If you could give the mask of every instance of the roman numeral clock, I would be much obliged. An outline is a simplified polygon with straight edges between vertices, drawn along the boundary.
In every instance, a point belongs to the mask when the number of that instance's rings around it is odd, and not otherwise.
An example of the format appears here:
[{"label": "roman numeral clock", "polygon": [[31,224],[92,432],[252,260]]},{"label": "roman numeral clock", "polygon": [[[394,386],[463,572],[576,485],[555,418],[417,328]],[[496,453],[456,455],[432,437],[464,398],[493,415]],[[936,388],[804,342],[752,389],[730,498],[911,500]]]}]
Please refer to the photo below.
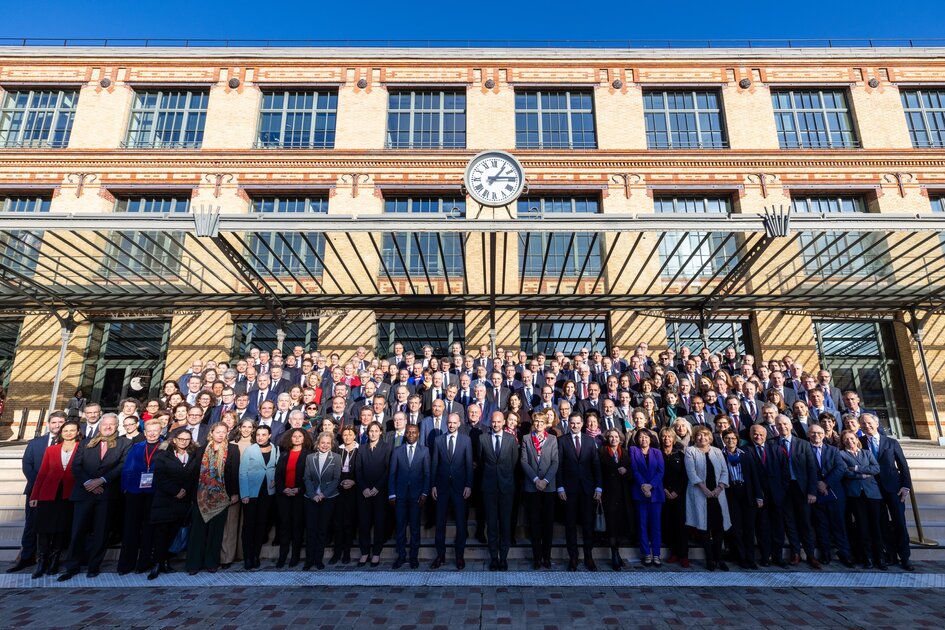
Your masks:
[{"label": "roman numeral clock", "polygon": [[481,206],[495,208],[512,205],[525,191],[526,187],[524,170],[520,162],[512,155],[503,151],[491,150],[480,153],[472,158],[468,164],[464,176],[464,183],[467,193]]}]

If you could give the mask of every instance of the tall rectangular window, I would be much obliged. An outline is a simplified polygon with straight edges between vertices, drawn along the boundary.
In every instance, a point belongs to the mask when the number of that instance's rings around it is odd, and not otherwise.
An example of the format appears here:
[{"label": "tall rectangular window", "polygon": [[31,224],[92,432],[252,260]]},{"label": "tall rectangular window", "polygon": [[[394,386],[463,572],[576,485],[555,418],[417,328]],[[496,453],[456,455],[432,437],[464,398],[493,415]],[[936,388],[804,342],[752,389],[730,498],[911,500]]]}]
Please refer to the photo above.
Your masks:
[{"label": "tall rectangular window", "polygon": [[[525,276],[555,279],[560,276],[572,278],[580,276],[596,276],[601,270],[601,243],[597,232],[553,233],[519,232],[519,267]],[[599,212],[599,200],[591,198],[527,198],[518,200],[518,219],[539,219],[549,214],[595,214]]]},{"label": "tall rectangular window", "polygon": [[840,89],[811,89],[807,90],[783,90],[771,92],[780,147],[788,149],[809,148],[857,148],[859,143],[848,104],[846,92]]},{"label": "tall rectangular window", "polygon": [[23,319],[19,318],[16,319],[0,319],[0,387],[6,391],[8,387],[18,344],[18,338]]},{"label": "tall rectangular window", "polygon": [[68,144],[79,95],[78,90],[68,89],[64,90],[12,90],[5,93],[0,111],[0,146],[8,148],[17,148],[22,147],[65,148]]},{"label": "tall rectangular window", "polygon": [[[320,275],[323,269],[321,260],[324,260],[325,241],[323,233],[305,233],[288,231],[252,233],[247,236],[247,246],[250,251],[249,260],[258,272],[264,275],[286,276],[291,275]],[[283,198],[267,197],[252,199],[252,211],[258,213],[289,213],[300,214],[307,213],[326,214],[328,210],[328,197]]]},{"label": "tall rectangular window", "polygon": [[[736,240],[730,233],[714,232],[665,232],[659,246],[660,259],[663,278],[690,278],[700,276],[710,277],[732,268],[735,264],[734,255],[737,248]],[[731,201],[726,197],[657,197],[654,201],[656,213],[716,214],[727,215],[731,213]]]},{"label": "tall rectangular window", "polygon": [[418,356],[422,356],[422,348],[426,345],[433,346],[435,356],[447,356],[449,347],[457,341],[464,345],[464,322],[462,317],[455,318],[448,315],[432,316],[424,314],[416,315],[398,314],[396,317],[378,314],[377,321],[377,332],[378,354],[381,358],[393,355],[393,345],[398,342],[404,345],[405,351],[414,351]]},{"label": "tall rectangular window", "polygon": [[[30,275],[35,271],[39,259],[43,235],[43,231],[34,231],[18,230],[0,234],[0,262],[19,274]],[[36,213],[49,213],[50,199],[41,197],[7,197],[0,200],[0,211],[5,212]]]},{"label": "tall rectangular window", "polygon": [[[884,238],[882,234],[874,233],[864,233],[829,232],[817,233],[805,232],[800,235],[800,246],[806,271],[809,275],[825,277],[843,270],[845,276],[851,275],[862,276],[877,273],[886,266],[885,256],[876,261],[875,255],[878,250],[876,243],[878,239]],[[792,197],[793,212],[818,214],[845,213],[864,213],[868,210],[863,197],[845,195],[825,197]]]},{"label": "tall rectangular window", "polygon": [[438,149],[465,148],[466,140],[466,96],[464,92],[456,91],[394,91],[388,97],[387,147],[392,148],[415,149],[427,148]]},{"label": "tall rectangular window", "polygon": [[574,356],[583,348],[593,351],[605,352],[608,346],[606,319],[593,317],[564,317],[530,318],[522,316],[520,327],[520,348],[530,356],[534,356],[539,353],[550,355],[560,350],[567,356]]},{"label": "tall rectangular window", "polygon": [[711,149],[726,148],[727,141],[722,118],[719,93],[715,91],[674,91],[649,91],[644,93],[644,114],[648,148],[653,149]]},{"label": "tall rectangular window", "polygon": [[[720,354],[728,347],[734,347],[739,356],[751,351],[749,341],[749,323],[745,321],[727,321],[711,320],[706,323],[710,352]],[[669,321],[666,325],[666,334],[669,347],[678,354],[682,347],[687,347],[695,353],[700,352],[704,345],[701,333],[697,323],[686,321]]]},{"label": "tall rectangular window", "polygon": [[[106,263],[106,270],[119,276],[130,274],[146,276],[167,277],[179,271],[185,234],[181,232],[114,232],[111,236]],[[119,198],[116,203],[115,212],[135,213],[173,213],[190,212],[190,198],[156,196],[154,197],[129,197]]]},{"label": "tall rectangular window", "polygon": [[140,149],[198,149],[202,144],[209,93],[205,91],[168,90],[139,92],[135,93],[127,139],[124,144],[125,148]]},{"label": "tall rectangular window", "polygon": [[[392,276],[447,276],[454,279],[464,274],[462,235],[458,233],[399,232],[395,233],[384,233],[382,250],[383,264]],[[454,218],[465,218],[465,200],[457,198],[419,197],[397,197],[385,199],[385,214],[447,214]],[[422,215],[416,218],[422,222]]]},{"label": "tall rectangular window", "polygon": [[926,88],[922,89],[902,89],[901,98],[913,146],[917,148],[945,148],[945,88]]},{"label": "tall rectangular window", "polygon": [[271,91],[263,93],[257,148],[313,149],[329,149],[334,147],[337,112],[337,91]]},{"label": "tall rectangular window", "polygon": [[585,91],[558,91],[522,90],[515,93],[516,139],[516,147],[520,149],[591,149],[596,148],[595,126],[592,93]]}]

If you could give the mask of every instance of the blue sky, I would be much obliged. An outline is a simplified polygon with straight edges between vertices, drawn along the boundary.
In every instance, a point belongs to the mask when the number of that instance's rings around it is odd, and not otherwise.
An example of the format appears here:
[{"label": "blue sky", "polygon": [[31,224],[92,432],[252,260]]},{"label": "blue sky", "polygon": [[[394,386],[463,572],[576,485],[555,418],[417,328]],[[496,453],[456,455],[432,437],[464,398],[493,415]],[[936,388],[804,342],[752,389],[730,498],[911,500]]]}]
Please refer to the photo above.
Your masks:
[{"label": "blue sky", "polygon": [[648,2],[529,0],[496,2],[489,0],[402,2],[369,0],[341,1],[152,0],[0,0],[0,37],[145,38],[344,39],[552,39],[556,40],[645,39],[801,38],[924,38],[945,37],[945,0],[783,0],[772,2],[753,0],[652,0]]}]

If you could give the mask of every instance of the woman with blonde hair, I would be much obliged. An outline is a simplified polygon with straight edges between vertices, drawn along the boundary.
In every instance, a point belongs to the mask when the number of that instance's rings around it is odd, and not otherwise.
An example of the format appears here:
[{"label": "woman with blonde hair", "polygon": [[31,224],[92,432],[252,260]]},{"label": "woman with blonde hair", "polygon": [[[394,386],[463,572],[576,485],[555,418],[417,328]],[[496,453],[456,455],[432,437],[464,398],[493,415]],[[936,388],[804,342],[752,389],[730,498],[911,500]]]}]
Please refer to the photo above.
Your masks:
[{"label": "woman with blonde hair", "polygon": [[728,566],[720,559],[724,534],[731,526],[725,490],[729,484],[728,466],[720,449],[712,446],[713,437],[712,431],[703,425],[693,429],[693,437],[694,445],[686,448],[685,455],[685,465],[688,481],[686,500],[686,524],[694,530],[703,543],[705,552],[707,569],[712,572],[717,568],[723,571],[728,571]]},{"label": "woman with blonde hair", "polygon": [[[244,555],[242,541],[243,513],[243,503],[237,502],[229,507],[220,550],[220,564],[226,569],[235,561],[241,559]],[[235,428],[230,425],[230,421],[221,418],[221,423],[228,427],[228,439],[230,443],[236,445],[241,458],[246,449],[255,442],[256,422],[249,418],[245,418]],[[232,421],[235,422],[237,417],[235,412],[227,412],[224,416],[232,415]]]},{"label": "woman with blonde hair", "polygon": [[190,575],[196,575],[203,568],[214,574],[220,566],[220,554],[228,508],[239,501],[239,469],[240,451],[238,445],[227,442],[227,428],[221,421],[211,426],[207,443],[196,454],[199,464],[196,492],[196,505],[192,515],[187,554],[186,567]]}]

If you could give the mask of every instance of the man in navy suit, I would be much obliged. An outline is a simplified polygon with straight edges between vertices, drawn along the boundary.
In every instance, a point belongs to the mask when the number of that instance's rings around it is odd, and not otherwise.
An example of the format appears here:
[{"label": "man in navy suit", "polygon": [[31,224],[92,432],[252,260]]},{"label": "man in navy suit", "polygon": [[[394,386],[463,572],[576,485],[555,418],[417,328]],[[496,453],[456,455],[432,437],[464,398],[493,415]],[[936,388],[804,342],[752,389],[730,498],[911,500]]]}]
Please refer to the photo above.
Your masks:
[{"label": "man in navy suit", "polygon": [[508,570],[507,558],[510,546],[513,503],[515,492],[515,470],[519,459],[516,439],[512,434],[505,431],[505,415],[500,411],[495,411],[492,418],[492,430],[481,435],[479,440],[477,460],[482,471],[482,477],[479,491],[482,496],[482,502],[486,516],[489,549],[491,558],[489,571]]},{"label": "man in navy suit", "polygon": [[393,565],[395,570],[407,563],[407,541],[406,532],[408,524],[410,529],[410,567],[414,569],[419,568],[420,524],[421,509],[425,503],[430,490],[430,453],[426,446],[419,443],[420,429],[417,425],[407,425],[405,432],[406,446],[394,450],[391,459],[389,477],[389,502],[395,507],[397,558]]},{"label": "man in navy suit", "polygon": [[768,442],[769,434],[765,426],[758,424],[749,427],[750,446],[745,449],[753,458],[760,473],[759,478],[762,488],[764,504],[757,510],[755,527],[756,537],[761,553],[761,565],[767,567],[772,559],[777,566],[784,566],[781,550],[784,538],[783,519],[783,503],[790,477],[787,460],[780,449]]},{"label": "man in navy suit", "polygon": [[817,484],[818,479],[816,462],[809,444],[793,435],[793,425],[788,417],[780,415],[775,422],[780,436],[772,441],[783,451],[788,461],[790,479],[785,500],[784,519],[786,533],[792,552],[790,563],[796,566],[800,561],[800,549],[803,548],[807,556],[807,561],[811,568],[820,569],[822,564],[815,558],[810,523],[810,506],[816,502]]},{"label": "man in navy suit", "polygon": [[559,498],[565,502],[565,521],[566,541],[570,560],[568,570],[576,572],[578,564],[577,527],[581,523],[584,554],[584,564],[589,571],[596,571],[597,568],[592,556],[594,537],[595,502],[600,500],[602,479],[600,461],[594,440],[582,433],[584,421],[580,413],[574,412],[569,417],[569,432],[558,439],[559,463],[556,482]]},{"label": "man in navy suit", "polygon": [[464,554],[467,532],[466,500],[471,496],[473,481],[473,462],[472,443],[469,437],[459,431],[461,421],[459,414],[449,414],[447,421],[447,432],[435,439],[432,461],[432,485],[431,496],[436,502],[436,522],[435,543],[437,555],[430,568],[436,569],[444,564],[446,548],[446,524],[448,511],[452,506],[456,525],[455,551],[457,569],[462,570],[465,566]]},{"label": "man in navy suit", "polygon": [[814,454],[818,472],[817,491],[817,502],[812,507],[812,516],[822,563],[827,564],[831,562],[831,546],[837,547],[839,560],[848,568],[853,568],[852,555],[846,532],[845,519],[845,495],[842,483],[842,479],[847,468],[836,447],[824,443],[825,431],[819,424],[811,424],[807,430],[807,438]]},{"label": "man in navy suit", "polygon": [[270,387],[270,378],[269,374],[263,373],[258,376],[256,387],[248,392],[249,398],[248,413],[258,417],[260,404],[267,400],[275,402],[277,395],[274,390]]},{"label": "man in navy suit", "polygon": [[58,410],[51,413],[47,422],[48,431],[45,435],[36,437],[29,441],[23,455],[22,464],[22,470],[27,482],[24,492],[26,496],[25,517],[21,540],[21,550],[15,564],[7,569],[7,573],[13,573],[35,564],[36,547],[35,516],[34,508],[30,507],[30,496],[42,463],[46,449],[56,442],[59,431],[66,419],[66,413]]},{"label": "man in navy suit", "polygon": [[884,505],[889,514],[893,526],[891,535],[886,542],[887,556],[891,556],[894,550],[898,553],[902,568],[908,571],[915,570],[910,561],[910,544],[905,515],[905,504],[912,490],[912,483],[910,469],[901,447],[897,441],[880,433],[877,415],[865,412],[861,417],[861,423],[864,428],[864,434],[861,440],[864,448],[870,448],[880,467],[880,472],[875,478],[880,488]]}]

